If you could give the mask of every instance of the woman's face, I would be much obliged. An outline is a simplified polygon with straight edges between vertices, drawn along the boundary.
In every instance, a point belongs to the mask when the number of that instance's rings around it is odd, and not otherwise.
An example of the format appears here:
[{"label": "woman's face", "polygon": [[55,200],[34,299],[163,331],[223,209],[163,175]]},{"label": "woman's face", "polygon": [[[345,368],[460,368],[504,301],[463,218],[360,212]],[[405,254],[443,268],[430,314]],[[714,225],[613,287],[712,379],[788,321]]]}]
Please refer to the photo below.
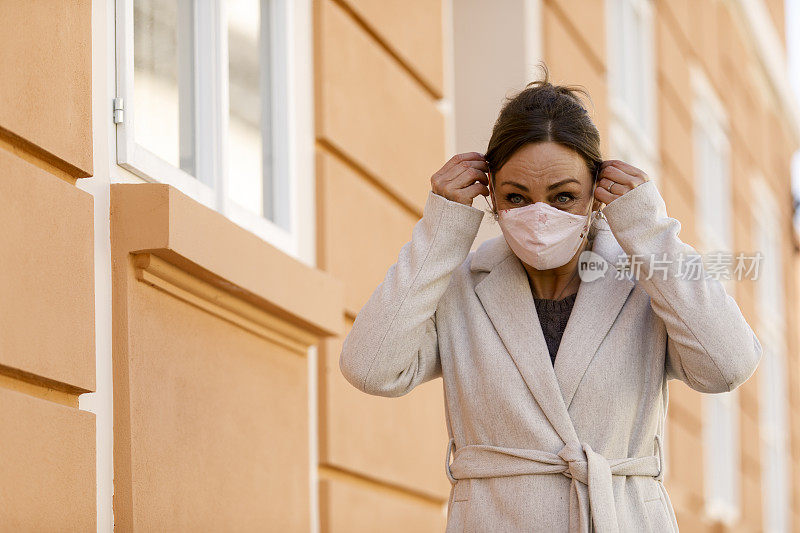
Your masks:
[{"label": "woman's face", "polygon": [[584,215],[588,214],[590,204],[595,211],[602,204],[593,197],[593,177],[583,158],[576,151],[554,142],[540,142],[525,145],[514,153],[494,176],[493,200],[496,210],[511,209],[528,205],[538,202],[545,202],[552,206],[575,214]]}]

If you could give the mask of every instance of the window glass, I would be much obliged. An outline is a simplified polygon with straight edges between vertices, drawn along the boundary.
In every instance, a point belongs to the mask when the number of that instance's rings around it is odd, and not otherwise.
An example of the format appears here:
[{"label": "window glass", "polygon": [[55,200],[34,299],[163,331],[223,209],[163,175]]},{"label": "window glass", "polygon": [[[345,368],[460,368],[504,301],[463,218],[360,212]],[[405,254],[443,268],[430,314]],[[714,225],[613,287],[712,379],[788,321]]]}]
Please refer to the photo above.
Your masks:
[{"label": "window glass", "polygon": [[[733,199],[731,195],[727,142],[720,117],[712,110],[713,106],[707,95],[701,92],[694,104],[694,167],[696,183],[695,202],[700,240],[698,251],[702,254],[733,251],[730,213]],[[738,389],[730,392],[703,395],[703,449],[705,514],[710,518],[732,524],[737,520],[740,513],[740,487],[739,408]],[[735,287],[731,280],[720,279],[729,295],[734,295]]]},{"label": "window glass", "polygon": [[789,419],[787,408],[789,401],[786,378],[785,315],[783,292],[783,269],[780,236],[779,210],[764,181],[760,180],[761,205],[756,218],[758,250],[763,254],[758,273],[758,314],[762,319],[759,330],[759,338],[763,348],[760,372],[759,424],[761,440],[763,516],[765,531],[790,531],[789,501],[790,481],[786,472],[790,472]]},{"label": "window glass", "polygon": [[229,83],[228,146],[227,169],[229,198],[249,211],[273,219],[272,206],[270,131],[270,85],[268,4],[259,0],[226,0],[228,39],[228,79]]},{"label": "window glass", "polygon": [[134,99],[136,107],[135,128],[135,137],[138,143],[159,157],[194,176],[196,168],[195,147],[193,29],[192,1],[185,0],[135,0],[134,5]]},{"label": "window glass", "polygon": [[650,177],[658,184],[659,167],[656,134],[654,127],[655,119],[653,110],[655,81],[654,55],[652,34],[653,30],[653,11],[652,0],[608,0],[607,23],[615,29],[607,34],[609,101],[611,114],[610,135],[610,147],[611,157],[625,160],[649,173]]}]

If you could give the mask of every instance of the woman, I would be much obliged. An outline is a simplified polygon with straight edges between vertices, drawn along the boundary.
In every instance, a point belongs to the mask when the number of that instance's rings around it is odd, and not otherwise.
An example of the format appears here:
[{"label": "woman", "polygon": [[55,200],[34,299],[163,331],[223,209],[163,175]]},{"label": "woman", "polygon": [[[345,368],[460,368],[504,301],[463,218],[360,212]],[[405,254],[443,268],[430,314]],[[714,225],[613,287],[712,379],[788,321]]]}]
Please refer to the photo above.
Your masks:
[{"label": "woman", "polygon": [[[621,161],[600,159],[599,134],[576,94],[583,90],[550,84],[546,78],[530,84],[502,107],[486,153],[457,154],[433,176],[423,215],[382,282],[358,314],[343,344],[339,365],[348,382],[368,394],[392,397],[404,395],[421,383],[442,376],[449,436],[444,470],[452,484],[448,506],[447,531],[678,531],[673,507],[662,481],[664,462],[662,445],[668,400],[667,379],[679,379],[699,392],[718,393],[735,389],[753,375],[761,356],[761,345],[734,300],[714,277],[680,275],[682,258],[698,253],[678,238],[681,223],[669,217],[657,187],[643,171]],[[478,194],[493,198],[492,213],[504,233],[470,250],[485,213],[471,204]]]}]

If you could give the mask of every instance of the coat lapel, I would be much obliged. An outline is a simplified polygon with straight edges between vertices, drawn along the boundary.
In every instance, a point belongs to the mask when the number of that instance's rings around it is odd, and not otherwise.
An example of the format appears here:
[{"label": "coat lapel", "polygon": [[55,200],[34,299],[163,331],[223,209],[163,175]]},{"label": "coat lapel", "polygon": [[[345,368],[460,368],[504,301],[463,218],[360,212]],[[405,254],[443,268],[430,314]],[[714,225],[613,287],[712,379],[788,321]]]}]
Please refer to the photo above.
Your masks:
[{"label": "coat lapel", "polygon": [[569,408],[578,386],[592,359],[622,308],[635,284],[628,274],[622,273],[614,266],[618,260],[617,255],[623,251],[610,231],[598,231],[592,250],[602,256],[608,264],[603,276],[593,281],[585,281],[581,283],[556,356],[554,369],[567,409]]},{"label": "coat lapel", "polygon": [[[477,249],[471,263],[471,270],[489,273],[475,285],[475,292],[532,394],[554,428],[565,443],[578,440],[568,410],[579,383],[600,343],[610,328],[634,285],[628,276],[618,276],[613,265],[621,249],[610,231],[598,231],[592,248],[610,263],[604,277],[581,284],[556,357],[555,368],[552,364],[536,311],[527,275],[523,264],[510,249],[502,235],[488,240]],[[609,228],[603,219],[595,222],[602,228]]]},{"label": "coat lapel", "polygon": [[574,441],[575,434],[548,352],[545,340],[538,319],[526,273],[519,259],[512,252],[493,267],[486,277],[475,286],[475,291],[506,348],[535,399],[555,430],[564,442]]}]

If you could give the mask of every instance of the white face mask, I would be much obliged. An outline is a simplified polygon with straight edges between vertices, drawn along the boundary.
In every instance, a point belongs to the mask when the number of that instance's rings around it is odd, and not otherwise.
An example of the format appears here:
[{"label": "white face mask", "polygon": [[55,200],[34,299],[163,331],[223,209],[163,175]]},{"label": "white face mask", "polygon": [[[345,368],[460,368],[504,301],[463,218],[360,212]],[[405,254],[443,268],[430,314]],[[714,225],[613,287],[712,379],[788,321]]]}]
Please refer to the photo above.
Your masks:
[{"label": "white face mask", "polygon": [[[538,202],[526,206],[498,211],[500,227],[509,246],[520,259],[537,270],[546,270],[561,266],[569,262],[574,256],[587,236],[593,220],[591,206],[588,215],[578,215],[561,210],[544,202]],[[595,181],[592,192],[592,198],[594,198]]]}]

